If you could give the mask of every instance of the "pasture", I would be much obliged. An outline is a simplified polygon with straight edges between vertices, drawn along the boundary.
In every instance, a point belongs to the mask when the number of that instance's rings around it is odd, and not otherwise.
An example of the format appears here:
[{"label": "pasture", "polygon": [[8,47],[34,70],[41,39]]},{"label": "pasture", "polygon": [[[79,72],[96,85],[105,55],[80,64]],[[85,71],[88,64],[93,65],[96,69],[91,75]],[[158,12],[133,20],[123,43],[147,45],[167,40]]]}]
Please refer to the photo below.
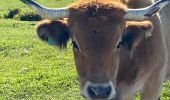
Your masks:
[{"label": "pasture", "polygon": [[[0,100],[59,100],[84,100],[79,94],[79,88],[78,79],[75,67],[71,43],[69,43],[67,49],[61,50],[58,48],[50,46],[43,42],[39,40],[36,34],[35,29],[37,22],[33,21],[28,22],[24,21],[20,21],[12,19],[6,19],[2,18],[4,14],[8,11],[9,8],[19,8],[22,10],[30,9],[17,0],[1,0],[0,3],[0,44]],[[47,7],[61,7],[67,5],[76,0],[35,0]],[[162,91],[161,96],[161,100],[170,100],[170,82],[165,82]],[[133,100],[139,100],[138,96]]]}]

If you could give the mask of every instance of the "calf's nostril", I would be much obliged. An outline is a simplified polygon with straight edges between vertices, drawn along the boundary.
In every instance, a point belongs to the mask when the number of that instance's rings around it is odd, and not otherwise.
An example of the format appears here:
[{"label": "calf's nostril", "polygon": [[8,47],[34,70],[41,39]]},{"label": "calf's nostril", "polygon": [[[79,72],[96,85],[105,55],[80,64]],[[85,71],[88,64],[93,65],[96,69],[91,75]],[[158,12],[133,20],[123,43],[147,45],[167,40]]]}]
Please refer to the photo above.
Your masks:
[{"label": "calf's nostril", "polygon": [[108,98],[110,95],[112,91],[112,90],[111,86],[104,87],[102,86],[89,86],[87,89],[87,91],[90,97],[93,98]]},{"label": "calf's nostril", "polygon": [[110,95],[112,90],[111,86],[107,87],[106,86],[104,93],[105,91],[105,95],[108,96]]},{"label": "calf's nostril", "polygon": [[95,88],[95,87],[90,86],[87,88],[88,94],[91,95],[89,96],[93,98],[97,96],[98,94]]}]

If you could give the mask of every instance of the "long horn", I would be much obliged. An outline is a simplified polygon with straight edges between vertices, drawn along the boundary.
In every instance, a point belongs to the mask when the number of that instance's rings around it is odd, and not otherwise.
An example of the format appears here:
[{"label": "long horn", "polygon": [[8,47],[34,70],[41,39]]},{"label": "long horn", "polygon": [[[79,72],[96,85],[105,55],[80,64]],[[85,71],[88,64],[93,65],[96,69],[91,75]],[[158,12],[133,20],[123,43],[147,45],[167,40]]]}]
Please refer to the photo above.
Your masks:
[{"label": "long horn", "polygon": [[36,2],[31,0],[19,0],[24,3],[28,6],[34,10],[40,15],[45,18],[48,19],[54,20],[68,17],[69,15],[69,9],[67,8],[55,8],[57,9],[53,8],[47,8],[42,6]]},{"label": "long horn", "polygon": [[159,11],[160,10],[170,3],[170,0],[160,0],[158,1],[152,5],[148,7],[139,9],[128,9],[127,13],[124,18],[128,20],[133,20],[140,21],[145,20],[149,18]]}]

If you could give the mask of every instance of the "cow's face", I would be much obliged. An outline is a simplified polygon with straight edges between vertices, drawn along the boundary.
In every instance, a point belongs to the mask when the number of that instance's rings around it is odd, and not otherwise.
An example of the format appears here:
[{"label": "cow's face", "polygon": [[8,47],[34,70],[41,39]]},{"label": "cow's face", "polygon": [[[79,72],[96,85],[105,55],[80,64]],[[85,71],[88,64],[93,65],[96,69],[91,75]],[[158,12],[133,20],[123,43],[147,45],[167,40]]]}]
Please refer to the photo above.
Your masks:
[{"label": "cow's face", "polygon": [[42,39],[47,41],[51,44],[51,39],[53,40],[52,44],[58,45],[61,47],[65,46],[70,36],[72,41],[75,60],[77,71],[79,78],[81,90],[81,94],[85,97],[90,99],[101,98],[113,99],[116,95],[115,89],[116,87],[116,78],[118,70],[120,54],[118,49],[125,49],[125,51],[130,51],[129,56],[131,52],[142,40],[142,39],[146,37],[148,32],[151,32],[152,26],[151,22],[128,22],[122,17],[125,15],[125,11],[122,6],[117,7],[105,8],[105,6],[101,7],[102,9],[98,8],[96,13],[96,5],[92,5],[85,9],[75,8],[70,11],[72,11],[70,15],[69,19],[61,21],[42,21],[39,25],[37,29],[38,36]]},{"label": "cow's face", "polygon": [[118,44],[121,39],[125,26],[125,21],[123,17],[125,15],[125,11],[123,8],[115,7],[110,7],[103,5],[97,4],[99,5],[90,5],[89,3],[87,8],[83,7],[88,5],[81,6],[81,8],[75,8],[70,11],[72,11],[70,15],[69,20],[70,31],[73,43],[73,49],[77,70],[80,79],[81,89],[81,94],[86,97],[91,98],[111,98],[115,97],[116,91],[115,93],[116,78],[119,61],[119,56],[118,47],[117,49]]},{"label": "cow's face", "polygon": [[77,71],[79,78],[80,83],[81,93],[84,97],[91,99],[101,98],[107,99],[111,99],[115,98],[116,94],[115,87],[116,89],[116,78],[118,70],[120,54],[119,55],[119,50],[122,46],[129,51],[133,50],[140,41],[145,37],[145,33],[150,32],[152,28],[152,24],[149,22],[132,22],[132,25],[123,18],[126,13],[125,8],[122,4],[115,3],[107,4],[107,5],[103,3],[98,5],[94,4],[88,4],[84,3],[84,5],[78,6],[73,6],[70,10],[70,15],[66,22],[62,21],[45,21],[40,24],[37,29],[38,34],[40,38],[49,42],[53,39],[54,44],[58,45],[62,47],[65,46],[67,41],[70,37],[72,41],[75,60]]}]

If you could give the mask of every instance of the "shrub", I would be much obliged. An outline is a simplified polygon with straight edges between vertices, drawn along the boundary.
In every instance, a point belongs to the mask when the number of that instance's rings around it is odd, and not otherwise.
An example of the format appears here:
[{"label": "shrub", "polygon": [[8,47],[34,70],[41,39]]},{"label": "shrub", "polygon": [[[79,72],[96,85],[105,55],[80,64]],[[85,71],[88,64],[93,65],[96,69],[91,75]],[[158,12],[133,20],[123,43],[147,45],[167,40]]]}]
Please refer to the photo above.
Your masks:
[{"label": "shrub", "polygon": [[26,11],[22,11],[15,16],[15,20],[16,19],[23,21],[39,21],[43,18],[41,16],[32,11],[28,10]]},{"label": "shrub", "polygon": [[10,8],[6,14],[4,14],[4,18],[9,18],[13,19],[15,16],[16,15],[20,12],[20,9],[16,8],[12,8],[11,10]]}]

